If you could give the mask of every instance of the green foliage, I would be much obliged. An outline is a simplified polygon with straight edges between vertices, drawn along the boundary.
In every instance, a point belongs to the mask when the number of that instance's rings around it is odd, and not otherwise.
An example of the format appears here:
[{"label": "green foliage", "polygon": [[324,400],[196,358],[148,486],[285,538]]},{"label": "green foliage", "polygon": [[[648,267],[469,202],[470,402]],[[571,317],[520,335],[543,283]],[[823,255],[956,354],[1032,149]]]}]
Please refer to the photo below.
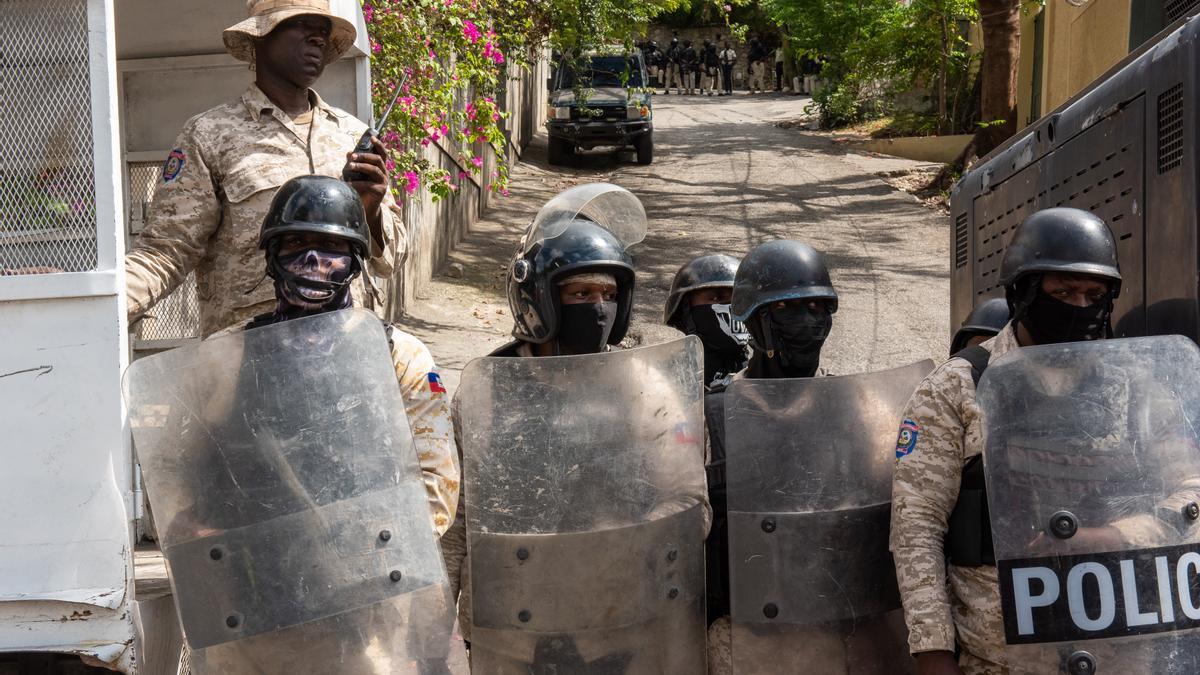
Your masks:
[{"label": "green foliage", "polygon": [[[813,99],[824,126],[839,126],[895,112],[898,95],[918,89],[934,92],[930,102],[935,114],[939,107],[937,94],[944,91],[948,118],[951,96],[969,96],[973,62],[962,28],[976,17],[975,0],[913,0],[906,5],[892,0],[760,0],[763,10],[786,29],[790,53],[797,58],[817,60],[824,86]],[[947,119],[937,119],[935,126],[947,126]]]},{"label": "green foliage", "polygon": [[[508,175],[501,113],[496,101],[511,63],[527,68],[546,47],[574,51],[615,43],[631,44],[636,35],[644,34],[651,17],[689,5],[690,0],[363,0],[363,10],[371,40],[374,103],[377,111],[385,107],[403,81],[400,102],[382,138],[391,153],[390,169],[398,192],[412,194],[424,186],[438,200],[456,192],[460,180],[483,171],[483,145],[491,145],[497,157],[497,166],[491,178],[491,190],[507,193]],[[460,168],[455,176],[423,159],[420,148],[437,142],[454,156]]]}]

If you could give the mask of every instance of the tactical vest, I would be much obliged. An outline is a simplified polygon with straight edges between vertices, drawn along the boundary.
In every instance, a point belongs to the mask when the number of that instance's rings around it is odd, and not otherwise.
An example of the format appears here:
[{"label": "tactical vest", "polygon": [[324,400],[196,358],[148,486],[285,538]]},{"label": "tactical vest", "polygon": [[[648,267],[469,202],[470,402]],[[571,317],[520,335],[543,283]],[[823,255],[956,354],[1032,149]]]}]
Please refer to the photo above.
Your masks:
[{"label": "tactical vest", "polygon": [[[958,499],[950,516],[944,543],[944,553],[950,564],[966,567],[995,566],[995,560],[987,497],[983,458],[981,453],[968,460],[963,469]],[[971,366],[971,375],[976,388],[989,362],[991,353],[977,344],[957,353],[952,357],[967,361]]]}]

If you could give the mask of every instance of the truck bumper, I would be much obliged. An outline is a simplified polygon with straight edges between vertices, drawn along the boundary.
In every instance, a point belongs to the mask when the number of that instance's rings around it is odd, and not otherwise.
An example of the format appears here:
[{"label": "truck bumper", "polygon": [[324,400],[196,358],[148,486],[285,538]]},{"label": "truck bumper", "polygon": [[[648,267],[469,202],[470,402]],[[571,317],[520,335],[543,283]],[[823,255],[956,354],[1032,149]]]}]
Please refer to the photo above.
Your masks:
[{"label": "truck bumper", "polygon": [[587,148],[601,146],[623,146],[633,144],[636,138],[651,133],[653,128],[651,120],[640,120],[636,121],[615,123],[609,122],[579,122],[555,121],[547,122],[546,126],[550,137],[569,141],[579,147]]}]

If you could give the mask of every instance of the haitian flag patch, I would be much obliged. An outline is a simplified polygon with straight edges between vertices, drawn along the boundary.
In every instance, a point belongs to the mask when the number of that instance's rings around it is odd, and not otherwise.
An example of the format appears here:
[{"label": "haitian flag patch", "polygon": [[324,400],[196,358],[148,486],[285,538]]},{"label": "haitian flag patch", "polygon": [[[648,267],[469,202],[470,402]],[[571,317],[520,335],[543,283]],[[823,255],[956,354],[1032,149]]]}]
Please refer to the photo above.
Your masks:
[{"label": "haitian flag patch", "polygon": [[911,454],[915,448],[919,434],[919,426],[914,420],[906,418],[902,422],[899,433],[896,446],[896,458],[899,459]]},{"label": "haitian flag patch", "polygon": [[431,392],[445,394],[446,390],[438,374],[434,372],[430,372],[428,375],[428,381]]}]

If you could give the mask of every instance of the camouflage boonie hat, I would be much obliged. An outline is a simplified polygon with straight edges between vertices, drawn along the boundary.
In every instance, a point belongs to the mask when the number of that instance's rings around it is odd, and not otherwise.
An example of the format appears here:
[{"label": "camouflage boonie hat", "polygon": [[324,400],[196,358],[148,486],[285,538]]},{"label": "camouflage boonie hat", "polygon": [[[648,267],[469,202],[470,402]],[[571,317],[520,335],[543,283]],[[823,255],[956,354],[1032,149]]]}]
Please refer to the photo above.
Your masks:
[{"label": "camouflage boonie hat", "polygon": [[223,31],[223,41],[228,52],[237,59],[253,64],[255,41],[265,36],[286,20],[300,15],[317,15],[329,18],[332,24],[330,37],[326,46],[325,65],[339,59],[353,44],[357,35],[354,25],[345,19],[331,13],[329,0],[248,0],[247,7],[250,17],[230,27]]}]

